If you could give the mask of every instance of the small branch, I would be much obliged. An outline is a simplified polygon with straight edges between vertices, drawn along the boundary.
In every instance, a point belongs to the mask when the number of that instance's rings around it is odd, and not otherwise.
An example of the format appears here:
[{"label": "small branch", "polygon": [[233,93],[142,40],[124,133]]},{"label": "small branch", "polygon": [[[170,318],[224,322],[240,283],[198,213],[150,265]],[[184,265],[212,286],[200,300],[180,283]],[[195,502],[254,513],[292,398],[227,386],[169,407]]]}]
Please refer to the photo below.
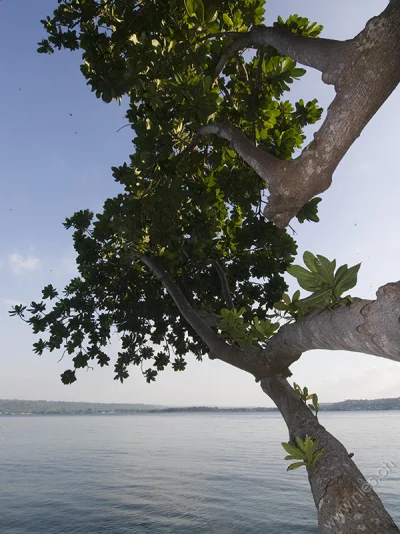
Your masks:
[{"label": "small branch", "polygon": [[241,35],[241,32],[217,32],[219,33],[207,34],[207,35],[197,39],[195,42],[196,44],[204,41],[216,38],[225,37],[237,37]]},{"label": "small branch", "polygon": [[248,73],[245,64],[243,63],[239,54],[236,54],[236,58],[238,66],[242,69],[247,82],[249,81],[249,78]]},{"label": "small branch", "polygon": [[131,123],[129,123],[121,127],[116,131],[117,133],[121,130],[126,127],[131,126]]},{"label": "small branch", "polygon": [[232,309],[234,308],[234,304],[230,291],[228,282],[226,276],[225,272],[221,266],[218,262],[214,260],[210,260],[210,261],[217,271],[218,275],[219,275],[222,287],[222,291],[227,308],[228,309]]},{"label": "small branch", "polygon": [[229,47],[225,55],[221,56],[215,68],[214,74],[214,78],[218,78],[224,67],[227,62],[232,58],[236,56],[238,52],[246,48],[251,46],[252,42],[252,36],[250,32],[245,33],[238,33],[234,36],[236,37]]}]

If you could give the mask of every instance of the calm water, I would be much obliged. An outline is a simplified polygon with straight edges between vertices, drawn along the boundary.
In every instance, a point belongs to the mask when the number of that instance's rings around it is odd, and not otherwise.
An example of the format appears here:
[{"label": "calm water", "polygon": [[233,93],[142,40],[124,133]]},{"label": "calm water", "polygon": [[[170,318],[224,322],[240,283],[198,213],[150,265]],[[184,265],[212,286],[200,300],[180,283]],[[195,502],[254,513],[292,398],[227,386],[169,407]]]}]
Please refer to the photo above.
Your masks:
[{"label": "calm water", "polygon": [[[317,532],[314,504],[309,489],[305,470],[301,469],[287,474],[281,442],[287,440],[285,425],[277,414],[145,414],[128,416],[28,416],[0,417],[0,530],[1,534],[120,533],[214,533],[223,534],[272,533],[312,534]],[[354,454],[359,466],[367,478],[372,477],[378,492],[396,522],[400,525],[400,413],[393,412],[324,413],[320,419]],[[383,462],[390,462],[395,465],[386,476],[381,477]]]}]

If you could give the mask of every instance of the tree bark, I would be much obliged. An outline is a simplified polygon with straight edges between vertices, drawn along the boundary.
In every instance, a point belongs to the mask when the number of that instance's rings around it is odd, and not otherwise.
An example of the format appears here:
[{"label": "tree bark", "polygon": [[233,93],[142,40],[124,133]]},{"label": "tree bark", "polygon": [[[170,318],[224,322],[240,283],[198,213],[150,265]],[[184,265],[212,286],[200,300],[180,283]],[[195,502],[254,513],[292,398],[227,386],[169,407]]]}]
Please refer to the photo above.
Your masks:
[{"label": "tree bark", "polygon": [[329,310],[325,310],[306,316],[297,322],[283,326],[269,342],[264,354],[272,368],[278,368],[278,361],[283,368],[288,367],[295,361],[299,359],[303,352],[314,349],[337,350],[343,350],[368,354],[400,362],[400,282],[386,284],[378,289],[376,301],[356,299],[352,304]]},{"label": "tree bark", "polygon": [[282,162],[279,166],[274,158],[254,146],[247,137],[234,126],[206,125],[199,131],[200,136],[212,133],[229,140],[236,151],[269,185],[269,199],[263,215],[280,227],[285,227],[307,201],[328,189],[332,182],[332,176],[341,160],[373,116],[400,82],[400,0],[391,0],[386,9],[378,16],[371,19],[361,33],[351,40],[343,42],[303,37],[281,29],[256,26],[246,34],[239,34],[230,47],[227,54],[219,60],[216,71],[220,72],[227,60],[241,48],[250,47],[273,46],[281,53],[289,56],[303,64],[316,68],[322,72],[322,80],[326,83],[334,84],[337,95],[329,107],[326,119],[312,141],[296,160]]},{"label": "tree bark", "polygon": [[261,386],[263,390],[274,402],[280,411],[288,427],[290,439],[295,445],[295,436],[303,438],[307,435],[318,441],[318,449],[324,449],[324,453],[314,466],[307,467],[308,475],[314,501],[318,511],[318,523],[321,534],[355,534],[359,532],[366,534],[399,534],[400,530],[395,524],[377,495],[349,456],[348,452],[342,444],[324,428],[302,400],[297,395],[287,381],[279,377],[274,377],[261,380]]}]

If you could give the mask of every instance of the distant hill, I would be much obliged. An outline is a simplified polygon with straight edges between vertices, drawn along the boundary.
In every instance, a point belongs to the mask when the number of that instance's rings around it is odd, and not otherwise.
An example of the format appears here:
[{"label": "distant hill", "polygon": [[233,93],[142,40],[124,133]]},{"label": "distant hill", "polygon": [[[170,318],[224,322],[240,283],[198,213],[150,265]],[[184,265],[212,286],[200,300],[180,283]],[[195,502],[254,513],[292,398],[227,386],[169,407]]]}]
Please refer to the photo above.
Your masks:
[{"label": "distant hill", "polygon": [[368,400],[347,400],[340,402],[330,404],[322,407],[323,410],[332,411],[348,411],[371,410],[400,410],[400,397],[398,398],[388,398]]},{"label": "distant hill", "polygon": [[[191,413],[214,412],[267,412],[276,411],[276,408],[258,407],[242,407],[224,408],[200,406],[186,407],[166,407],[158,405],[140,404],[106,403],[73,402],[51,401],[7,400],[0,400],[0,415],[39,414],[122,414],[145,413],[182,413],[187,412]],[[388,399],[360,400],[348,400],[340,402],[327,404],[321,404],[321,411],[354,411],[377,410],[400,410],[400,398],[390,398]]]}]

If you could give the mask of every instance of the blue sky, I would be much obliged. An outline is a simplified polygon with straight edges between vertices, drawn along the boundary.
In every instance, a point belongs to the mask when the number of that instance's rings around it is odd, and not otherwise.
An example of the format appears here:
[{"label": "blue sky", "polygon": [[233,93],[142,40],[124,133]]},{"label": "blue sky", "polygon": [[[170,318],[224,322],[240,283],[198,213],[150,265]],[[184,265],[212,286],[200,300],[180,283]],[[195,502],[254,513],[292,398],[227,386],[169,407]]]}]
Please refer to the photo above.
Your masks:
[{"label": "blue sky", "polygon": [[[34,339],[27,325],[8,317],[7,311],[13,303],[38,299],[42,287],[50,282],[60,289],[75,273],[71,234],[61,225],[64,219],[78,209],[100,210],[105,199],[118,191],[109,167],[123,163],[132,151],[130,128],[116,131],[125,124],[124,109],[116,104],[107,105],[97,100],[87,87],[79,69],[79,55],[65,51],[46,56],[36,54],[36,44],[44,35],[39,21],[56,8],[57,0],[3,0],[0,4],[0,68],[3,75],[0,91],[0,224],[2,228],[0,254],[0,398],[75,400],[115,402],[148,402],[164,404],[271,405],[249,375],[216,361],[199,363],[190,359],[186,373],[165,372],[151,386],[145,383],[138,369],[132,369],[132,377],[122,385],[114,381],[112,368],[80,373],[79,382],[67,387],[62,385],[58,376],[68,365],[53,353],[38,357],[30,350]],[[319,224],[295,225],[300,252],[309,250],[351,265],[363,261],[354,295],[372,299],[378,286],[399,279],[400,249],[398,236],[400,185],[395,156],[400,144],[400,135],[395,121],[400,102],[398,89],[378,112],[339,166],[330,190],[323,195]],[[400,364],[369,356],[340,352],[311,351],[293,366],[295,380],[319,393],[322,402],[348,398],[369,398],[400,395]],[[324,37],[349,39],[363,28],[367,19],[385,9],[385,0],[361,0],[328,2],[305,0],[300,4],[294,0],[274,1],[267,3],[266,23],[296,13],[324,24]],[[289,96],[291,100],[317,98],[325,109],[333,97],[333,89],[321,83],[319,74],[310,68],[303,80],[295,85]],[[115,345],[109,352],[115,355]]]}]

